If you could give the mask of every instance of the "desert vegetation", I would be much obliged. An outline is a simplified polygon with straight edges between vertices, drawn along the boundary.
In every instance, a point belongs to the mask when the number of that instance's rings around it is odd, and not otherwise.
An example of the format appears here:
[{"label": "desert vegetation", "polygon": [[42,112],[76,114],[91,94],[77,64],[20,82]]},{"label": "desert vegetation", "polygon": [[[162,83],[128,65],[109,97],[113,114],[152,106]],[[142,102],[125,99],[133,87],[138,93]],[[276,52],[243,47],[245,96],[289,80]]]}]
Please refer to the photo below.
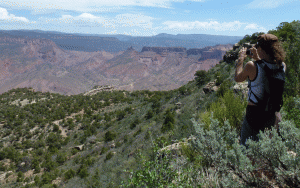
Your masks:
[{"label": "desert vegetation", "polygon": [[[34,92],[31,88],[16,88],[0,95],[0,187],[192,187],[299,187],[300,183],[299,177],[300,99],[299,93],[300,25],[299,20],[288,23],[282,23],[276,29],[268,32],[278,36],[282,42],[287,54],[286,61],[287,66],[284,105],[281,112],[283,118],[279,131],[273,129],[260,133],[260,142],[248,141],[249,148],[239,145],[240,131],[247,103],[240,93],[233,92],[234,62],[238,49],[229,51],[224,59],[218,65],[207,71],[197,71],[193,80],[177,89],[169,91],[103,91],[91,96],[78,95],[66,96],[53,93]],[[215,92],[204,94],[203,89],[207,83],[215,79],[219,89]],[[245,36],[239,43],[249,42],[254,43],[259,33]],[[161,149],[179,142],[181,146],[175,151]],[[194,138],[186,142],[189,137]]]}]

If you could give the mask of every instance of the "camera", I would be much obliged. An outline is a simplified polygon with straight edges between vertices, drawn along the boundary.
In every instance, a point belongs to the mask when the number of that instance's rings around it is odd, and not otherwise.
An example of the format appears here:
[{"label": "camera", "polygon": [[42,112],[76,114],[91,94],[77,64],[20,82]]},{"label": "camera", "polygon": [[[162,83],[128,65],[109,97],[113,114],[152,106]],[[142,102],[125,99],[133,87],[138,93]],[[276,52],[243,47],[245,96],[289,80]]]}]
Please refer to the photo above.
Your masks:
[{"label": "camera", "polygon": [[251,48],[255,46],[255,44],[245,43],[241,46],[244,47],[246,47],[247,48],[246,55],[252,55],[254,54],[250,51],[250,47]]}]

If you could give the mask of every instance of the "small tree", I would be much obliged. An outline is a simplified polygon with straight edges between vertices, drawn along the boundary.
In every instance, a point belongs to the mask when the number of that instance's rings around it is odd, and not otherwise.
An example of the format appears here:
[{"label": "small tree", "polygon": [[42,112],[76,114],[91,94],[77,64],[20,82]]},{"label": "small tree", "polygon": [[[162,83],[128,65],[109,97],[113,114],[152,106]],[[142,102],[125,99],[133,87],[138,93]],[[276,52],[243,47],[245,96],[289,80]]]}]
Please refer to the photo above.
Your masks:
[{"label": "small tree", "polygon": [[69,170],[65,172],[64,177],[67,181],[68,180],[72,178],[76,175],[76,173],[73,169],[69,169]]},{"label": "small tree", "polygon": [[55,124],[53,126],[53,132],[59,132],[59,126]]},{"label": "small tree", "polygon": [[126,113],[125,111],[118,111],[116,117],[117,115],[117,119],[120,120],[121,120],[125,117]]},{"label": "small tree", "polygon": [[196,82],[196,85],[201,86],[207,82],[209,81],[209,77],[207,71],[203,70],[199,70],[198,72],[197,70],[195,74],[194,74]]},{"label": "small tree", "polygon": [[111,116],[105,112],[104,117],[104,119],[106,122],[111,121]]},{"label": "small tree", "polygon": [[109,131],[108,130],[105,134],[105,142],[108,142],[114,140],[116,136],[116,134]]},{"label": "small tree", "polygon": [[174,128],[175,120],[174,115],[175,117],[174,113],[171,113],[170,109],[167,109],[165,115],[166,113],[166,116],[162,127],[161,130],[163,133],[169,130],[175,129]]},{"label": "small tree", "polygon": [[40,179],[40,177],[36,175],[34,178],[35,185],[39,186],[41,182]]},{"label": "small tree", "polygon": [[145,116],[145,117],[147,120],[152,118],[154,114],[152,109],[150,109]]},{"label": "small tree", "polygon": [[109,152],[106,156],[105,161],[106,161],[112,158],[114,154],[111,152]]},{"label": "small tree", "polygon": [[18,173],[17,182],[22,182],[24,180],[24,176],[23,172],[19,171]]},{"label": "small tree", "polygon": [[131,123],[130,128],[130,129],[134,129],[136,126],[137,125],[142,122],[140,120],[139,118],[135,118],[135,120]]},{"label": "small tree", "polygon": [[85,165],[80,165],[82,166],[78,169],[77,174],[79,176],[82,178],[88,177],[89,175],[87,168]]}]

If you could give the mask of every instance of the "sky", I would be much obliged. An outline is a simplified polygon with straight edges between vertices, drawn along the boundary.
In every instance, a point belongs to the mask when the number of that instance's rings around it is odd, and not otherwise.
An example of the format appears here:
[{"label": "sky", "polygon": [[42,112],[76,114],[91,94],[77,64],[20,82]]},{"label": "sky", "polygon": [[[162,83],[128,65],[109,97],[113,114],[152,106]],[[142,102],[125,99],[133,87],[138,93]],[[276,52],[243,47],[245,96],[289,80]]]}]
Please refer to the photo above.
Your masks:
[{"label": "sky", "polygon": [[255,32],[266,32],[272,29],[276,29],[281,22],[291,22],[295,20],[299,20],[300,12],[300,0],[188,0],[190,1],[182,0],[0,0],[0,30],[17,30],[21,29],[32,30],[55,31],[70,33],[95,34],[122,34],[134,36],[153,36],[161,33],[174,34],[202,34],[236,36],[241,36],[250,35]]}]

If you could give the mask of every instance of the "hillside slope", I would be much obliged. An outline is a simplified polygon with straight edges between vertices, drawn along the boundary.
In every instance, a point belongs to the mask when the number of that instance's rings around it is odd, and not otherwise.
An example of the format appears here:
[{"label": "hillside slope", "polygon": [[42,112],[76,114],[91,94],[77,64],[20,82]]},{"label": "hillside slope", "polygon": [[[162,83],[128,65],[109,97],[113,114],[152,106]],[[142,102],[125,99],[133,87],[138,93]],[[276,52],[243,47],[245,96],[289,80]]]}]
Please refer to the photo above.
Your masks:
[{"label": "hillside slope", "polygon": [[[0,94],[0,187],[139,187],[146,185],[150,187],[198,187],[300,187],[299,152],[300,123],[299,119],[300,109],[300,95],[289,97],[284,93],[284,105],[281,110],[283,120],[280,124],[279,135],[274,128],[272,132],[264,131],[259,142],[251,142],[247,151],[239,145],[240,128],[245,115],[246,100],[243,96],[247,87],[239,89],[234,81],[234,58],[239,49],[228,51],[225,57],[229,61],[220,63],[206,72],[201,71],[197,73],[198,77],[177,89],[166,91],[151,91],[147,90],[135,91],[115,90],[109,87],[97,88],[90,93],[83,93],[71,96],[66,96],[54,93],[35,91],[31,88],[19,88]],[[287,81],[288,93],[292,83]],[[246,41],[255,38],[255,33],[253,38],[244,37]],[[298,92],[296,87],[289,94]],[[287,79],[291,76],[287,71]],[[164,151],[171,151],[171,155]],[[288,51],[288,55],[294,54]],[[300,43],[296,41],[294,45]]]}]

